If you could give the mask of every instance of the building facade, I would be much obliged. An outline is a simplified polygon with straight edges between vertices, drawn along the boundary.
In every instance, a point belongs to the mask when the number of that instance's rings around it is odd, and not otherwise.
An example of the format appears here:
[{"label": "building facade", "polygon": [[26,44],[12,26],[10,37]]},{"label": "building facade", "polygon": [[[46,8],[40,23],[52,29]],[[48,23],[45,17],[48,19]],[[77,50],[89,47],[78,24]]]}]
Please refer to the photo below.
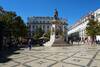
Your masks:
[{"label": "building facade", "polygon": [[[29,16],[27,25],[28,27],[29,35],[32,36],[34,32],[35,33],[37,29],[38,31],[38,28],[41,28],[45,33],[51,29],[52,24],[52,20],[56,19],[53,17],[45,16],[47,17],[42,17],[32,16],[34,17],[30,17]],[[62,18],[59,18],[60,21],[66,23],[66,24],[61,27],[61,29],[64,29],[62,28],[67,29],[67,24],[66,26],[67,22],[67,20]]]},{"label": "building facade", "polygon": [[[68,34],[70,38],[72,36],[73,37],[77,37],[81,39],[81,40],[87,37],[86,32],[86,28],[89,21],[88,19],[91,18],[95,19],[93,20],[98,20],[100,23],[100,9],[97,9],[96,11],[89,13],[85,16],[83,17],[79,20],[73,25],[70,27],[69,28]],[[100,35],[97,35],[96,38],[96,40],[100,40]]]}]

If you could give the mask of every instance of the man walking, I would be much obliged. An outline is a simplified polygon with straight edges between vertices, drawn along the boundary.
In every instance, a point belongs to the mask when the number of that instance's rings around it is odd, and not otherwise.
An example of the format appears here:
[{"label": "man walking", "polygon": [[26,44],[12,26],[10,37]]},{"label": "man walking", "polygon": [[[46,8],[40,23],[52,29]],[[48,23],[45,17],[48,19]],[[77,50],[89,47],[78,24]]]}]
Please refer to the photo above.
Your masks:
[{"label": "man walking", "polygon": [[32,49],[31,40],[30,38],[28,41],[29,50],[31,50]]}]

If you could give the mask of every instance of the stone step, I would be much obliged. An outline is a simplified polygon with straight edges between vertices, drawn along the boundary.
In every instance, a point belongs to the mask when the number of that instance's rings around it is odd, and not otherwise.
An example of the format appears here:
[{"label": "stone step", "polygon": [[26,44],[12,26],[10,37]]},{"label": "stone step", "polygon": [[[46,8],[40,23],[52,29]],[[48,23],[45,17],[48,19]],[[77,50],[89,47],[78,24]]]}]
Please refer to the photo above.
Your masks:
[{"label": "stone step", "polygon": [[56,38],[52,46],[55,47],[59,46],[59,47],[63,46],[67,46],[67,44],[64,40],[64,38],[60,37],[61,38]]}]

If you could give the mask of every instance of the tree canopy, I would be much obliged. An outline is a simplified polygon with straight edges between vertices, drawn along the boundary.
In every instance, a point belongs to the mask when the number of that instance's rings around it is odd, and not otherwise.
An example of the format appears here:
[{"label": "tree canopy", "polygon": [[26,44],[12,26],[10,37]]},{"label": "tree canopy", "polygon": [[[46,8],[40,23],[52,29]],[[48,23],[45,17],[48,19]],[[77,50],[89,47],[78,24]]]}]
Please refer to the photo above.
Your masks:
[{"label": "tree canopy", "polygon": [[[26,36],[27,34],[27,28],[24,22],[20,16],[16,16],[18,15],[14,12],[10,11],[6,11],[2,9],[2,14],[0,14],[0,32],[2,29],[3,33],[11,32],[10,33],[11,35],[16,36]],[[3,28],[4,28],[4,29],[3,30]]]},{"label": "tree canopy", "polygon": [[97,21],[99,20],[89,19],[89,23],[88,23],[86,28],[86,32],[88,36],[93,36],[100,35],[100,22]]},{"label": "tree canopy", "polygon": [[33,38],[37,40],[38,39],[43,36],[44,32],[41,28],[38,28],[34,34]]}]

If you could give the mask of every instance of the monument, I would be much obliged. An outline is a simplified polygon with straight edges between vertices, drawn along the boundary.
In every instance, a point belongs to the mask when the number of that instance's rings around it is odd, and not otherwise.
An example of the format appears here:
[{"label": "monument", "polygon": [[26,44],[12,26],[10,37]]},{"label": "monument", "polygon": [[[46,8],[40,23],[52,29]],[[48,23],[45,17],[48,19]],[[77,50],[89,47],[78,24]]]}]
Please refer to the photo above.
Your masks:
[{"label": "monument", "polygon": [[63,41],[67,41],[67,31],[66,27],[67,23],[64,21],[59,20],[58,13],[57,9],[55,9],[54,14],[54,18],[51,22],[52,25],[51,28],[50,41],[43,45],[46,46],[53,46],[53,44],[57,42],[57,39],[60,39],[58,40],[65,42]]},{"label": "monument", "polygon": [[[61,21],[60,19],[59,21],[58,13],[57,9],[55,9],[54,14],[54,18],[51,22],[53,26],[50,28],[52,28],[54,29],[50,29],[52,30],[50,31],[55,33],[55,37],[64,36],[66,32],[65,27],[63,27],[67,24],[66,23]],[[55,27],[56,28],[54,28],[54,27]]]}]

